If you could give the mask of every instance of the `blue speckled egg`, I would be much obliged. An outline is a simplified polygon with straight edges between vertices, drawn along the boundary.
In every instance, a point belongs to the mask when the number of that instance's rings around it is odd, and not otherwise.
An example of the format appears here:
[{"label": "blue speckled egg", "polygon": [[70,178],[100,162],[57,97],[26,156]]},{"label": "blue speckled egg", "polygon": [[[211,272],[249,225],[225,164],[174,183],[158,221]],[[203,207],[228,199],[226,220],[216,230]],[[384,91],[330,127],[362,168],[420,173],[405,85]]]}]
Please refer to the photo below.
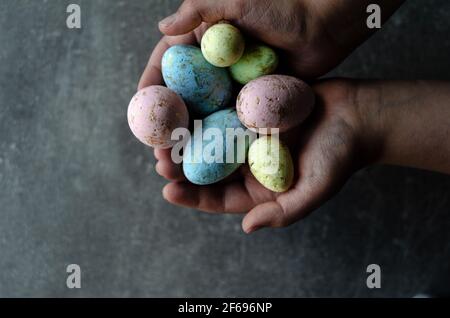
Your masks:
[{"label": "blue speckled egg", "polygon": [[162,74],[167,87],[179,94],[191,110],[200,115],[205,116],[224,108],[229,104],[232,96],[232,83],[231,78],[227,70],[213,66],[204,58],[200,49],[194,46],[186,45],[175,45],[168,49],[165,53],[162,60]]},{"label": "blue speckled egg", "polygon": [[[204,119],[201,127],[197,127],[186,147],[183,157],[183,171],[188,180],[195,184],[202,185],[213,184],[225,178],[230,175],[240,167],[245,161],[250,141],[248,137],[238,138],[226,138],[226,128],[233,128],[235,129],[240,128],[242,133],[245,133],[245,128],[239,120],[235,109],[225,109],[214,113]],[[208,135],[208,128],[217,128],[221,133],[222,138],[216,138],[216,135]],[[234,149],[234,157],[229,153],[232,146]],[[218,161],[213,158],[221,158],[223,162]],[[227,152],[229,157],[233,160],[227,160]],[[214,152],[217,150],[224,150],[221,152]],[[242,151],[237,151],[239,147]],[[211,158],[214,159],[211,163]]]}]

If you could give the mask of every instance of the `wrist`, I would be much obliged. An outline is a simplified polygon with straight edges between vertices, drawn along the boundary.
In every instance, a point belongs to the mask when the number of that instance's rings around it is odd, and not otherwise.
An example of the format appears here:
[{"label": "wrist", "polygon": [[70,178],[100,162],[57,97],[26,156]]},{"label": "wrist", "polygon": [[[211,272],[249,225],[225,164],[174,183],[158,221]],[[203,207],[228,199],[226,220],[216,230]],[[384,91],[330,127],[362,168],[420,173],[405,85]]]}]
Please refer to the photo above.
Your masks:
[{"label": "wrist", "polygon": [[352,104],[354,105],[355,116],[358,153],[357,155],[362,157],[362,165],[364,166],[381,163],[385,155],[385,141],[389,124],[389,119],[383,107],[383,96],[381,83],[377,81],[358,81],[354,83],[353,90]]}]

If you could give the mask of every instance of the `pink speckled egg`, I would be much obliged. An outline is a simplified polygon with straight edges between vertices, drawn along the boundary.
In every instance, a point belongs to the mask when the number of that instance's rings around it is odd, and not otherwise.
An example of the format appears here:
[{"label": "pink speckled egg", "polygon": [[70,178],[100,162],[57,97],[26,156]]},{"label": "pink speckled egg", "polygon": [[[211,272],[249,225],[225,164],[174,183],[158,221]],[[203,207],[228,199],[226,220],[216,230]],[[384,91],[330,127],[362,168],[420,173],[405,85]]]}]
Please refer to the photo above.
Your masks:
[{"label": "pink speckled egg", "polygon": [[149,86],[138,91],[131,101],[128,108],[128,123],[133,133],[142,143],[155,148],[170,148],[177,142],[171,140],[172,131],[177,128],[188,128],[189,116],[186,106],[182,99],[176,93],[165,87],[161,86]]},{"label": "pink speckled egg", "polygon": [[265,134],[266,132],[260,128],[272,129],[273,128],[278,128],[280,132],[284,132],[298,125],[304,121],[312,111],[315,101],[315,96],[313,90],[304,82],[294,77],[281,75],[270,75],[261,77],[250,82],[244,86],[239,95],[237,101],[237,112],[240,120],[246,127],[253,131]]}]

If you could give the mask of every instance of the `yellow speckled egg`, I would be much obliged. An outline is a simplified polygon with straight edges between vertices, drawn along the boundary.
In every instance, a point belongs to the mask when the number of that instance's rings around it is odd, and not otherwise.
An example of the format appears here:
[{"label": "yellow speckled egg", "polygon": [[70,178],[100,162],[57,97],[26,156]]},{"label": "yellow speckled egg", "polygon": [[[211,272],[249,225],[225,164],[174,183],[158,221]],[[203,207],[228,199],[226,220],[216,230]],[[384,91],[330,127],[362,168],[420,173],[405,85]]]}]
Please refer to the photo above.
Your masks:
[{"label": "yellow speckled egg", "polygon": [[209,63],[217,67],[228,67],[236,63],[243,55],[245,48],[245,41],[243,36],[239,30],[231,24],[225,23],[221,23],[214,25],[207,30],[203,36],[201,42],[201,49],[204,57]]},{"label": "yellow speckled egg", "polygon": [[274,192],[285,192],[290,188],[293,182],[294,171],[292,158],[288,148],[279,140],[277,136],[265,136],[256,140],[250,147],[248,154],[248,160],[252,174],[266,188]]}]

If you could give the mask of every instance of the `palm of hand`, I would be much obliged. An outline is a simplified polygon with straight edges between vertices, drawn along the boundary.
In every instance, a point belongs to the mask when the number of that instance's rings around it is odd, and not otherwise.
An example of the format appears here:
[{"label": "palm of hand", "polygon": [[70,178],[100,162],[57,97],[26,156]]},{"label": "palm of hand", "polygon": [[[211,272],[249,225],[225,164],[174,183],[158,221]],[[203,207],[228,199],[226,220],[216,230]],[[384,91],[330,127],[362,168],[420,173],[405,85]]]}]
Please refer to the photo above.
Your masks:
[{"label": "palm of hand", "polygon": [[[244,213],[248,212],[243,221],[243,227],[246,232],[251,232],[259,228],[268,226],[273,227],[286,226],[302,218],[312,211],[338,191],[354,170],[358,168],[355,153],[357,146],[354,108],[348,97],[350,84],[340,81],[331,80],[321,83],[315,86],[318,101],[315,111],[305,124],[282,136],[289,145],[296,164],[295,168],[298,173],[293,187],[285,193],[277,194],[265,189],[251,174],[247,166],[243,166],[236,174],[218,184],[207,186],[196,186],[185,181],[180,167],[173,164],[171,160],[169,151],[157,150],[155,154],[159,161],[156,168],[159,174],[173,181],[164,188],[164,197],[171,203],[209,212]],[[295,144],[289,141],[295,139]]]}]

